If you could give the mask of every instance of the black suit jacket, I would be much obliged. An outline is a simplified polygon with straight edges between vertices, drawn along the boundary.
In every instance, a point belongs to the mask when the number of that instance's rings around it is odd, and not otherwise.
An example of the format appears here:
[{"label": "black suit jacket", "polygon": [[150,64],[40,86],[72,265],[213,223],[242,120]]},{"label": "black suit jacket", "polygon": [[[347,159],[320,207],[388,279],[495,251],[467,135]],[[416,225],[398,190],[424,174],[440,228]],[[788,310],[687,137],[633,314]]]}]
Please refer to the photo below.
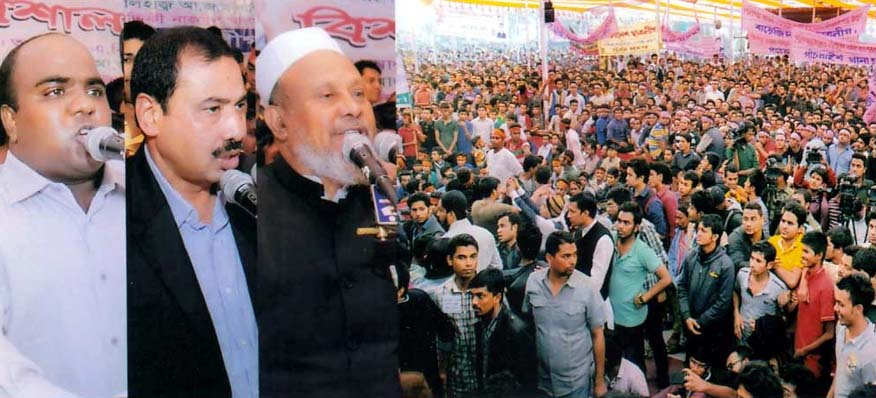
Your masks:
[{"label": "black suit jacket", "polygon": [[[230,385],[216,333],[192,265],[166,199],[147,163],[143,148],[127,161],[127,279],[128,337],[128,390],[130,398],[147,397],[231,397]],[[255,265],[255,221],[232,204],[226,207],[247,280],[253,280],[250,276]],[[251,297],[254,293],[252,284],[248,283]]]}]

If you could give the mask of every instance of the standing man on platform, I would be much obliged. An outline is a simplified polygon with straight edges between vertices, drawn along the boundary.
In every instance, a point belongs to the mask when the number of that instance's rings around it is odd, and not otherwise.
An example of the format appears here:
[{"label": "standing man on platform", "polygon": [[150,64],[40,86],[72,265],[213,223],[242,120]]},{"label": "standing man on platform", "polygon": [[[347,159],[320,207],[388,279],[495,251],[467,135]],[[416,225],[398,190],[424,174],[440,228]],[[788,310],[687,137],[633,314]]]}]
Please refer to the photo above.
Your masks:
[{"label": "standing man on platform", "polygon": [[139,52],[132,73],[131,85],[138,122],[146,139],[143,148],[127,160],[128,191],[127,234],[129,373],[128,392],[130,396],[259,397],[258,370],[258,336],[252,302],[251,272],[255,267],[255,219],[242,208],[226,202],[215,192],[223,172],[237,167],[246,130],[246,90],[233,51],[222,39],[203,28],[183,27],[164,30],[146,42]]},{"label": "standing man on platform", "polygon": [[0,137],[9,138],[7,160],[0,168],[0,395],[65,398],[71,396],[110,398],[124,393],[127,385],[127,340],[125,332],[125,245],[120,237],[125,235],[125,182],[124,165],[117,161],[98,163],[85,150],[85,135],[90,128],[111,125],[110,112],[105,89],[92,56],[84,45],[66,35],[51,33],[33,37],[16,46],[0,64]]},{"label": "standing man on platform", "polygon": [[260,330],[260,384],[262,397],[379,397],[396,398],[401,395],[397,352],[399,327],[396,294],[389,267],[397,263],[395,239],[381,239],[373,233],[376,221],[372,195],[362,171],[346,160],[342,150],[345,134],[374,135],[375,120],[359,73],[337,43],[322,29],[313,27],[284,32],[271,40],[257,58],[257,87],[265,108],[265,119],[279,149],[279,157],[268,167],[259,169],[260,222],[256,304]]}]

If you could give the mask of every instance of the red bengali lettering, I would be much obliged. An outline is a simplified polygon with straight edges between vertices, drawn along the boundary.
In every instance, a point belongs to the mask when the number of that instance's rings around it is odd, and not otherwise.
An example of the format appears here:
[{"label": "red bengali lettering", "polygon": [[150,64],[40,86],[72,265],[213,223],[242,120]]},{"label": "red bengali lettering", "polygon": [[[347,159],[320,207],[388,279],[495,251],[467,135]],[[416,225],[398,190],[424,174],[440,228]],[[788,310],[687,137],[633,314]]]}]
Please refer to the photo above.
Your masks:
[{"label": "red bengali lettering", "polygon": [[[61,30],[66,33],[70,34],[75,26],[84,31],[105,30],[109,29],[114,35],[120,35],[123,24],[123,14],[114,12],[101,8],[86,8],[66,7],[59,5],[47,5],[43,3],[24,0],[0,0],[0,27],[9,27],[12,20],[19,21],[33,20],[47,25],[48,30],[53,31]],[[74,26],[74,18],[78,20]]]},{"label": "red bengali lettering", "polygon": [[315,6],[292,18],[303,27],[320,26],[333,37],[345,41],[354,47],[361,48],[367,46],[369,40],[381,40],[387,38],[394,38],[395,24],[393,20],[382,18],[361,18],[353,17],[340,8],[325,6]]}]

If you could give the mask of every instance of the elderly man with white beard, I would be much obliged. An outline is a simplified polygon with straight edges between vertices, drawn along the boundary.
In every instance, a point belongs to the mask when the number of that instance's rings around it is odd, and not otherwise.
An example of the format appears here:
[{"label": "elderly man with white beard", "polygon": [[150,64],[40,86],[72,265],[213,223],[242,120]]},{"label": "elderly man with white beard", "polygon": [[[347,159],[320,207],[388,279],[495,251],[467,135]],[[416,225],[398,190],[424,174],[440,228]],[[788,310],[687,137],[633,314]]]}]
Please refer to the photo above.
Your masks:
[{"label": "elderly man with white beard", "polygon": [[304,28],[283,33],[272,39],[258,56],[256,81],[265,109],[265,120],[273,134],[280,156],[269,166],[258,170],[260,211],[256,306],[260,340],[260,392],[262,397],[399,397],[398,327],[397,298],[388,266],[396,263],[394,239],[382,240],[370,233],[375,224],[374,202],[363,173],[343,155],[345,136],[352,134],[374,135],[375,119],[361,76],[333,38],[320,28]]}]

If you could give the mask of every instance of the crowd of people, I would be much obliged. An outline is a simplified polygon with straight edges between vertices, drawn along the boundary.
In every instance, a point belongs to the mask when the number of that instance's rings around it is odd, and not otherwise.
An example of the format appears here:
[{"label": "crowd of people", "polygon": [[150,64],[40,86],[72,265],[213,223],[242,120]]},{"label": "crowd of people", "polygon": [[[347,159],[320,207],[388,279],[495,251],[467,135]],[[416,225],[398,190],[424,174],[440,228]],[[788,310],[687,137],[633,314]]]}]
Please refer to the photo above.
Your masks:
[{"label": "crowd of people", "polygon": [[[872,397],[876,380],[876,312],[873,307],[876,255],[876,120],[864,121],[868,70],[834,65],[796,65],[783,58],[748,56],[733,63],[718,57],[695,61],[661,53],[599,60],[552,50],[545,81],[539,61],[466,48],[433,56],[427,53],[403,53],[414,106],[398,108],[396,129],[403,143],[396,159],[398,194],[404,219],[398,239],[406,266],[398,268],[401,370],[421,372],[433,396],[668,397]],[[670,355],[678,352],[685,359],[681,373],[670,373]]]}]

